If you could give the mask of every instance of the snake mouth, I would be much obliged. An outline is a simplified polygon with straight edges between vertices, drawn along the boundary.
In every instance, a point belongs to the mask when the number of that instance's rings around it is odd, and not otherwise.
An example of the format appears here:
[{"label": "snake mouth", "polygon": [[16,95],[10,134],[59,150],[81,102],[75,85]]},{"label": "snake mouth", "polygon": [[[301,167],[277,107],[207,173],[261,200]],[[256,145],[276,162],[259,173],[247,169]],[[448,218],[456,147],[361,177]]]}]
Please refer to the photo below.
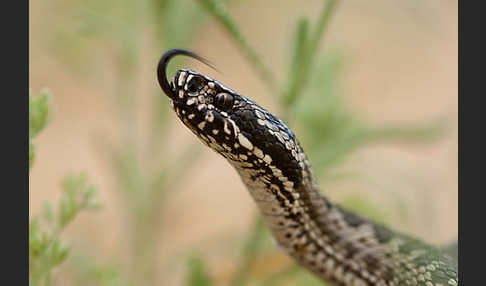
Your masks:
[{"label": "snake mouth", "polygon": [[175,93],[174,89],[171,84],[167,79],[167,67],[170,60],[174,57],[178,55],[184,55],[195,59],[215,69],[213,65],[209,61],[202,57],[192,52],[186,50],[180,49],[172,49],[163,54],[158,64],[157,71],[157,76],[159,84],[162,89],[167,96],[172,99],[176,99],[177,94]]}]

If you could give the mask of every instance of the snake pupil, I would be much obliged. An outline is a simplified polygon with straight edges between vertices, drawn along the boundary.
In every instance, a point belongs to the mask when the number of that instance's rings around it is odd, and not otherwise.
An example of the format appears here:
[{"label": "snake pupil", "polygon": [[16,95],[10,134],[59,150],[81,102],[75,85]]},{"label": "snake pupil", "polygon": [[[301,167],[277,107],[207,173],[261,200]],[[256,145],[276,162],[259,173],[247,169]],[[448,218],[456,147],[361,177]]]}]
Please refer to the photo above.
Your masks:
[{"label": "snake pupil", "polygon": [[233,100],[234,102],[233,96],[227,93],[220,93],[216,95],[215,100],[215,104],[220,108],[224,110],[230,109],[233,105]]}]

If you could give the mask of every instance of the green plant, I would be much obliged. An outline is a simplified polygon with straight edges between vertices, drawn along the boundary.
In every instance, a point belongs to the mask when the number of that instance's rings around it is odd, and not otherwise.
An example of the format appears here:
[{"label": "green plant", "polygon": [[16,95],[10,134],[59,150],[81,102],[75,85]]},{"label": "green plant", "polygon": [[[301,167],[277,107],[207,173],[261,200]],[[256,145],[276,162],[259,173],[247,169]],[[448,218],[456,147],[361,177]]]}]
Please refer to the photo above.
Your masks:
[{"label": "green plant", "polygon": [[31,94],[31,90],[29,90],[29,169],[30,169],[34,160],[35,154],[35,147],[33,143],[33,139],[46,127],[49,112],[48,111],[48,94],[46,90],[42,91],[38,98],[34,98]]},{"label": "green plant", "polygon": [[[153,95],[150,99],[152,109],[145,118],[137,114],[135,107],[143,96],[136,88],[140,82],[136,72],[142,64],[140,59],[147,48],[142,44],[152,39],[154,44],[149,46],[149,50],[155,54],[149,61],[156,63],[162,51],[171,47],[187,46],[191,42],[200,22],[204,19],[204,13],[189,1],[166,0],[128,1],[100,1],[78,0],[65,6],[72,15],[72,23],[56,29],[57,36],[55,46],[59,57],[85,79],[93,76],[82,71],[92,63],[88,60],[82,63],[78,61],[79,55],[86,55],[94,50],[101,51],[109,46],[112,51],[108,56],[115,64],[110,73],[115,74],[112,97],[117,112],[116,117],[120,140],[104,137],[100,138],[99,151],[110,164],[122,201],[123,216],[128,240],[126,265],[119,266],[125,269],[122,276],[127,285],[160,285],[159,278],[160,259],[157,255],[164,229],[165,218],[160,215],[167,201],[167,196],[179,187],[181,175],[188,171],[198,157],[200,148],[196,142],[174,151],[161,147],[170,146],[170,124],[172,119],[166,98],[160,95],[160,90],[154,85],[152,89]],[[97,284],[96,275],[84,275],[80,278]],[[141,134],[137,127],[141,121],[143,126],[149,126],[149,132]],[[94,273],[88,269],[98,269],[90,264],[86,264],[83,273]],[[181,63],[181,59],[177,59],[176,63]]]},{"label": "green plant", "polygon": [[[34,216],[29,223],[29,285],[51,285],[53,280],[53,272],[56,267],[66,260],[70,251],[70,247],[60,239],[60,235],[82,210],[96,208],[99,204],[94,200],[95,188],[87,183],[86,175],[82,174],[79,175],[69,175],[65,177],[62,182],[62,191],[60,200],[57,209],[57,213],[53,210],[52,206],[48,201],[44,205],[44,210],[42,214],[38,216]],[[29,167],[31,167],[34,155],[34,146],[31,140],[40,133],[46,125],[49,112],[48,103],[48,95],[47,91],[43,91],[40,96],[36,98],[29,94]]]}]

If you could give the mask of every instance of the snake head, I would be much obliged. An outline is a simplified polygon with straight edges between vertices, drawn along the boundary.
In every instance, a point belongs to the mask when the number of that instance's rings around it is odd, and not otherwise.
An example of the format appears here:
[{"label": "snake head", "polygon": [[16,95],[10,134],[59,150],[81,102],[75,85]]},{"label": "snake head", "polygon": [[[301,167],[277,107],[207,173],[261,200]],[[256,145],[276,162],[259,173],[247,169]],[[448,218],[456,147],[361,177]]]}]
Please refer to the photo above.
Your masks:
[{"label": "snake head", "polygon": [[212,149],[225,157],[237,168],[248,168],[256,170],[268,169],[269,172],[273,171],[283,173],[288,178],[298,182],[299,171],[304,165],[305,156],[291,131],[282,121],[247,97],[241,95],[232,89],[217,81],[193,70],[183,69],[177,71],[169,83],[165,78],[165,68],[170,57],[180,53],[198,59],[202,59],[193,53],[181,50],[177,53],[172,50],[164,54],[159,64],[159,81],[163,90],[171,100],[171,105],[180,120],[202,141]]},{"label": "snake head", "polygon": [[236,160],[239,153],[237,149],[252,151],[255,147],[250,138],[252,137],[249,128],[256,114],[252,113],[240,120],[253,102],[249,99],[242,96],[232,89],[213,79],[192,70],[182,69],[176,72],[171,83],[172,90],[174,96],[171,100],[171,105],[179,118],[194,134],[211,148],[225,156]]}]

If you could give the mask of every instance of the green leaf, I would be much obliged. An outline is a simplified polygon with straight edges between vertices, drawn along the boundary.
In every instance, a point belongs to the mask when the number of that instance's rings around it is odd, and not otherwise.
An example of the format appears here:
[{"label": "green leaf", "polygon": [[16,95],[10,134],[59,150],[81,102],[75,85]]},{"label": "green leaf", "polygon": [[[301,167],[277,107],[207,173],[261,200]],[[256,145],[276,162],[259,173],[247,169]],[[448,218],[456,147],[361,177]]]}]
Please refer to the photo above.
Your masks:
[{"label": "green leaf", "polygon": [[30,221],[29,226],[29,261],[30,261],[37,256],[42,252],[42,244],[41,233],[40,233],[38,220],[34,218]]},{"label": "green leaf", "polygon": [[63,179],[62,184],[63,191],[61,195],[59,206],[59,227],[62,229],[73,220],[80,210],[87,208],[92,208],[97,206],[97,202],[94,200],[95,190],[94,186],[88,185],[86,177],[83,173],[78,175],[68,175]]},{"label": "green leaf", "polygon": [[48,92],[44,89],[38,97],[34,97],[31,95],[31,91],[29,88],[29,169],[31,168],[33,161],[35,157],[35,147],[33,143],[33,138],[38,135],[41,130],[45,128],[48,118],[49,111],[48,104]]},{"label": "green leaf", "polygon": [[51,206],[50,202],[46,201],[43,206],[43,216],[46,221],[51,222],[54,220],[54,216],[52,208],[52,204]]},{"label": "green leaf", "polygon": [[29,136],[29,169],[31,168],[35,155],[34,156],[35,152],[35,147],[32,142],[32,140]]},{"label": "green leaf", "polygon": [[49,93],[44,89],[39,96],[35,98],[29,93],[29,137],[33,138],[38,135],[38,134],[46,125],[49,113],[48,102]]},{"label": "green leaf", "polygon": [[261,58],[248,42],[241,32],[238,26],[226,9],[226,8],[222,0],[199,0],[198,2],[205,8],[207,12],[213,16],[215,20],[219,22],[222,26],[235,42],[249,62],[252,67],[262,80],[271,93],[278,94],[279,88],[271,71],[266,66]]},{"label": "green leaf", "polygon": [[[52,269],[56,266],[64,262],[70,253],[70,247],[64,244],[60,239],[60,234],[66,225],[71,222],[80,211],[93,205],[95,192],[94,186],[88,185],[85,175],[70,175],[65,177],[62,184],[63,190],[59,204],[58,211],[58,217],[54,217],[54,213],[50,203],[46,202],[43,209],[42,220],[38,217],[34,217],[29,224],[29,275],[30,285],[50,285],[52,276]],[[43,225],[46,230],[40,229]],[[40,222],[46,223],[41,226]]]},{"label": "green leaf", "polygon": [[52,266],[58,265],[60,264],[66,259],[70,249],[68,246],[64,246],[59,240],[55,240],[52,246],[51,261],[50,261]]},{"label": "green leaf", "polygon": [[291,61],[287,83],[287,88],[286,86],[285,91],[284,106],[291,106],[301,89],[302,78],[305,76],[309,58],[307,54],[308,50],[309,24],[307,18],[302,18],[298,20],[297,26],[296,33],[293,39],[293,53]]}]

